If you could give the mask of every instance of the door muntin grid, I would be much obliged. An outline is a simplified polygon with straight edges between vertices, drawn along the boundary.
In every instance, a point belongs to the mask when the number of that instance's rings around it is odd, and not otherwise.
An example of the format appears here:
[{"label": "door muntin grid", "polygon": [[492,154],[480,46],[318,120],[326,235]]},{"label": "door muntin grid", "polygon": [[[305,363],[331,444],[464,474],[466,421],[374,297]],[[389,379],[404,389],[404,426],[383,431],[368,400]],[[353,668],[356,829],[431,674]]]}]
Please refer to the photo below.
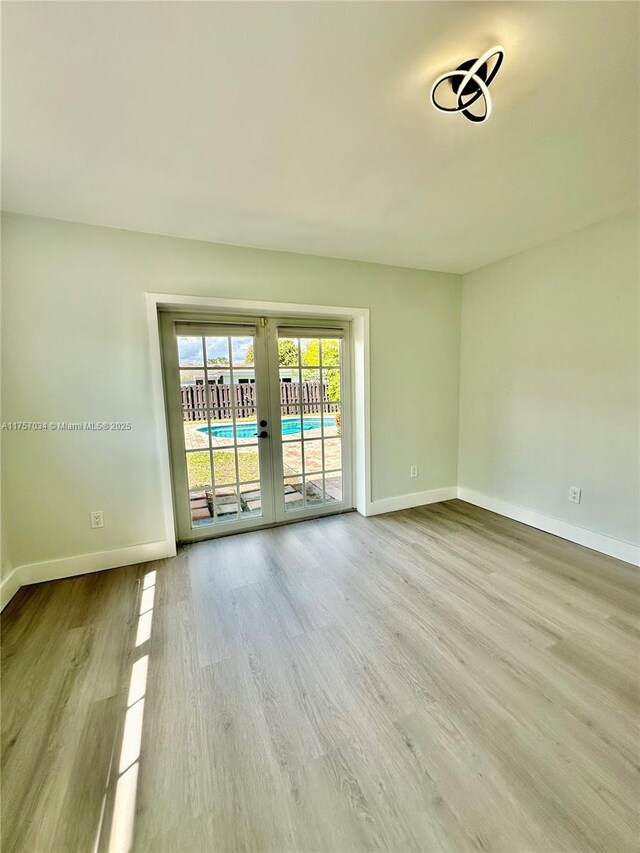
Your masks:
[{"label": "door muntin grid", "polygon": [[255,363],[256,336],[243,334],[222,334],[212,330],[211,334],[177,335],[177,341],[186,470],[191,529],[259,517],[263,514],[260,455],[260,447],[256,436],[258,404]]},{"label": "door muntin grid", "polygon": [[308,336],[293,338],[279,335],[277,339],[279,368],[280,405],[284,507],[286,514],[311,508],[337,506],[343,502],[343,450],[342,419],[343,342],[341,338],[314,337],[312,328]]}]

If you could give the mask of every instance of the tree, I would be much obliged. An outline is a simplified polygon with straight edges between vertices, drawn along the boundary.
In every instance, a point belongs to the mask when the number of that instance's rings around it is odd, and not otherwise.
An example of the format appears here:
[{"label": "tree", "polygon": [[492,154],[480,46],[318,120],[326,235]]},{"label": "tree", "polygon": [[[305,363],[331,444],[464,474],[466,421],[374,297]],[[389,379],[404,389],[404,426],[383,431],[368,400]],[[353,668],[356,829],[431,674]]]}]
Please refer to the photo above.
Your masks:
[{"label": "tree", "polygon": [[[298,348],[297,343],[290,339],[283,338],[278,340],[279,364],[284,367],[298,365]],[[254,348],[252,343],[247,348],[245,359],[245,364],[254,364]]]},{"label": "tree", "polygon": [[[340,344],[339,340],[333,339],[322,339],[322,367],[337,367],[340,363]],[[319,357],[320,341],[317,339],[308,340],[302,351],[302,365],[318,366],[320,361]]]},{"label": "tree", "polygon": [[298,345],[294,340],[282,338],[278,340],[279,365],[285,367],[290,366],[294,366],[298,364]]},{"label": "tree", "polygon": [[[340,364],[340,342],[336,339],[322,339],[321,344],[318,339],[312,339],[307,342],[302,352],[302,365],[318,366],[320,361],[320,345],[322,354],[322,368],[337,368]],[[327,380],[327,391],[329,402],[340,402],[340,370],[332,369],[325,376]],[[307,380],[317,379],[317,369],[303,370],[303,378]]]},{"label": "tree", "polygon": [[329,371],[328,382],[328,389],[327,391],[329,402],[340,402],[340,371],[337,369],[332,369]]}]

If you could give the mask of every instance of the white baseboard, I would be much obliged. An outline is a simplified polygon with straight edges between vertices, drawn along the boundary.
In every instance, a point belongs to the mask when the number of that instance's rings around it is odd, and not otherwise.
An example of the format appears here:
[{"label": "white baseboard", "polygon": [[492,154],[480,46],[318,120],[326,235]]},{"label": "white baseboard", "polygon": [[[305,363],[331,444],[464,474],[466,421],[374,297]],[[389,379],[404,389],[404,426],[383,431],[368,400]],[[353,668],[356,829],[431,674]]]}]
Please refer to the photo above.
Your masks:
[{"label": "white baseboard", "polygon": [[640,546],[583,528],[517,504],[512,503],[463,487],[457,487],[457,497],[462,500],[554,535],[607,555],[638,566],[640,565]]},{"label": "white baseboard", "polygon": [[21,586],[18,569],[15,568],[8,572],[7,575],[2,581],[0,585],[0,610],[2,610],[15,594]]},{"label": "white baseboard", "polygon": [[152,542],[105,551],[67,557],[19,566],[3,581],[1,589],[0,608],[4,606],[21,586],[125,566],[170,557],[176,555],[176,543],[171,540],[160,540]]},{"label": "white baseboard", "polygon": [[457,488],[455,486],[412,493],[371,501],[368,505],[366,515],[371,516],[420,506],[453,499],[457,497]]},{"label": "white baseboard", "polygon": [[[631,543],[591,531],[533,510],[463,487],[447,487],[371,501],[368,505],[366,515],[371,516],[458,498],[467,502],[629,563],[640,566],[640,547]],[[22,586],[170,557],[176,555],[176,543],[171,540],[160,540],[152,542],[105,551],[73,556],[15,567],[0,583],[0,611]]]}]

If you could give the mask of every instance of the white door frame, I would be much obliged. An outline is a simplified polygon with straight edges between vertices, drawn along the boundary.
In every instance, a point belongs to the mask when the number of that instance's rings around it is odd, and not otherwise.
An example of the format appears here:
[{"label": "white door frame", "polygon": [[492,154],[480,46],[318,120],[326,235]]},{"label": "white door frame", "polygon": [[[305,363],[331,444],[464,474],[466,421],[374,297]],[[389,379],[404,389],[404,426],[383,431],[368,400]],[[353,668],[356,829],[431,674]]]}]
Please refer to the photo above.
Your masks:
[{"label": "white door frame", "polygon": [[164,518],[167,539],[175,541],[176,535],[174,519],[173,491],[170,464],[168,432],[163,381],[161,344],[158,312],[159,308],[177,311],[205,311],[221,314],[227,313],[234,314],[334,318],[352,322],[351,348],[352,368],[351,375],[353,408],[352,453],[354,464],[353,476],[355,505],[358,512],[367,517],[371,512],[370,441],[369,363],[369,309],[361,308],[276,302],[147,292],[145,295],[149,336],[151,384],[157,455],[160,471]]}]

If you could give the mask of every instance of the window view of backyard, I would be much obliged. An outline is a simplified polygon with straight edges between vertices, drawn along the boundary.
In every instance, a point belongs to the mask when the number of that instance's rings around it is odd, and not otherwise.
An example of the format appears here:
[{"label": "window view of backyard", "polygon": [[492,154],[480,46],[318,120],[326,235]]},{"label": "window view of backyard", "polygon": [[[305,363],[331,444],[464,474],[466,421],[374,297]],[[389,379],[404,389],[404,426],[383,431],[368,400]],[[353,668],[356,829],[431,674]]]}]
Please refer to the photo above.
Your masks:
[{"label": "window view of backyard", "polygon": [[[178,343],[183,425],[192,526],[261,515],[262,505],[258,438],[257,407],[253,336],[178,336]],[[341,343],[339,339],[297,338],[279,338],[278,343],[284,501],[286,511],[339,502],[342,498],[341,419]]]}]

